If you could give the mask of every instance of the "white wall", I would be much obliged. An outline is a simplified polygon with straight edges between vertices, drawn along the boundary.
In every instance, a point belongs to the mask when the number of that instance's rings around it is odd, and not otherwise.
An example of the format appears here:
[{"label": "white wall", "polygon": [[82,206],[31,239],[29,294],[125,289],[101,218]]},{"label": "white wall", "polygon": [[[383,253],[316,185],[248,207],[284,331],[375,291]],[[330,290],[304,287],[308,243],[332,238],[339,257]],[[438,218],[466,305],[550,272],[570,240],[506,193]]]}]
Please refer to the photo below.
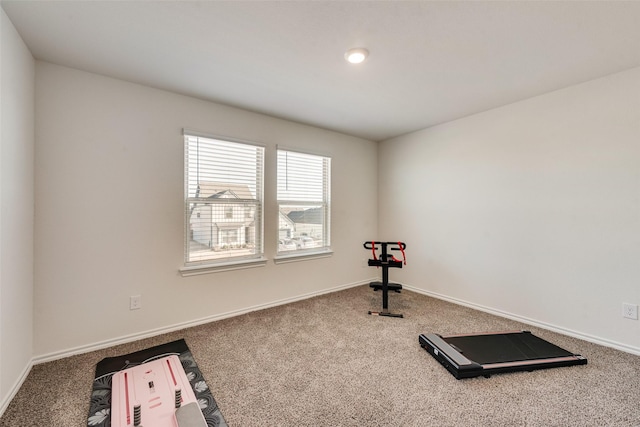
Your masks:
[{"label": "white wall", "polygon": [[0,219],[0,408],[0,415],[31,366],[33,346],[33,288],[34,236],[33,232],[34,210],[34,59],[3,10],[0,9],[1,62],[0,81],[1,106],[0,113],[0,198],[1,202]]},{"label": "white wall", "polygon": [[[360,265],[365,254],[361,243],[372,238],[377,228],[377,176],[377,143],[343,135],[39,61],[36,66],[36,225],[35,356],[40,360],[169,327],[365,281],[375,274]],[[276,144],[332,155],[332,246],[336,254],[329,258],[277,265],[270,261],[265,267],[182,278],[177,271],[183,265],[183,127],[266,144],[265,200],[265,255],[271,259],[276,254],[278,221],[275,184]],[[142,310],[129,311],[129,295],[142,294]]]},{"label": "white wall", "polygon": [[630,70],[383,142],[379,151],[379,225],[382,239],[407,240],[408,266],[393,278],[431,294],[541,324],[640,354],[640,321],[622,319],[622,302],[640,304],[640,68]]}]

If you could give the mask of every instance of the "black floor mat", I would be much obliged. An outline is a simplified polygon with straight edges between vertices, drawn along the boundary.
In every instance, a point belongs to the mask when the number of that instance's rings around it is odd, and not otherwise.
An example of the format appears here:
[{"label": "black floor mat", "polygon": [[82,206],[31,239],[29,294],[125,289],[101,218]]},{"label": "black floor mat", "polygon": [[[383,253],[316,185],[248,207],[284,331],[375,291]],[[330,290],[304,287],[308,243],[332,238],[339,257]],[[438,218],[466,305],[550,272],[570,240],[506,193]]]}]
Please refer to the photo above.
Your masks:
[{"label": "black floor mat", "polygon": [[133,353],[116,357],[105,358],[97,364],[87,423],[88,427],[111,427],[111,381],[113,373],[153,360],[170,355],[178,356],[186,373],[207,423],[208,427],[226,427],[227,425],[207,384],[202,375],[185,341],[182,339]]}]

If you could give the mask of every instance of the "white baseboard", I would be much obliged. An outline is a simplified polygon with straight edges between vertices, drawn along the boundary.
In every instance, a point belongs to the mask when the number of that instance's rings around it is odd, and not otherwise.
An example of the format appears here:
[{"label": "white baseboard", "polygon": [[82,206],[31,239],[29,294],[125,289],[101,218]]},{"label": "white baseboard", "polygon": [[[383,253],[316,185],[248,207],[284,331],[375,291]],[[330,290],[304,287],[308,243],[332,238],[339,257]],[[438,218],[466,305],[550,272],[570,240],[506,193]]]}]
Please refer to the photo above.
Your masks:
[{"label": "white baseboard", "polygon": [[163,327],[115,338],[42,355],[35,356],[32,361],[33,365],[60,359],[71,356],[85,353],[135,341],[208,323],[215,321],[237,316],[251,312],[287,304],[298,301],[366,284],[377,279],[373,278],[367,280],[355,282],[295,296],[228,312]]},{"label": "white baseboard", "polygon": [[0,417],[2,416],[12,400],[15,396],[19,390],[26,379],[32,368],[34,363],[32,358],[27,364],[18,378],[9,391],[6,396],[5,395],[0,403]]},{"label": "white baseboard", "polygon": [[403,288],[411,291],[431,297],[467,307],[501,317],[506,318],[569,336],[600,345],[612,348],[636,355],[640,355],[640,348],[598,337],[539,321],[500,310],[451,297],[411,286],[403,284]]},{"label": "white baseboard", "polygon": [[[29,362],[9,392],[0,403],[0,417],[4,413],[9,404],[23,384],[34,365],[75,355],[85,353],[171,332],[264,309],[282,305],[366,284],[380,278],[370,278],[370,279],[338,286],[253,306],[245,308],[164,327],[133,334],[34,357]],[[404,283],[402,288],[421,294],[488,313],[552,331],[640,356],[640,348],[593,336],[495,309],[422,289]]]}]

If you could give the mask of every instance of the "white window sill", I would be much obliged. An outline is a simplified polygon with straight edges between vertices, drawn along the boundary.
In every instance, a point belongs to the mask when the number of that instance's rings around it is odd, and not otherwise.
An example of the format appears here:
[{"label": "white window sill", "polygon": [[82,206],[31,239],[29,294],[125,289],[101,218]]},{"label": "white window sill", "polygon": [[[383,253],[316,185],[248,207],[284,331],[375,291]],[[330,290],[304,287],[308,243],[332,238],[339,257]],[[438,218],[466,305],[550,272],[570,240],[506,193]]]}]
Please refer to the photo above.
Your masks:
[{"label": "white window sill", "polygon": [[333,251],[329,249],[327,250],[311,252],[293,253],[295,254],[277,255],[274,259],[274,264],[281,264],[294,262],[305,261],[315,259],[330,257],[333,255]]},{"label": "white window sill", "polygon": [[268,260],[265,258],[260,258],[256,259],[252,259],[240,260],[210,264],[202,264],[190,266],[186,266],[179,269],[180,273],[183,277],[205,274],[227,271],[260,267],[265,266]]}]

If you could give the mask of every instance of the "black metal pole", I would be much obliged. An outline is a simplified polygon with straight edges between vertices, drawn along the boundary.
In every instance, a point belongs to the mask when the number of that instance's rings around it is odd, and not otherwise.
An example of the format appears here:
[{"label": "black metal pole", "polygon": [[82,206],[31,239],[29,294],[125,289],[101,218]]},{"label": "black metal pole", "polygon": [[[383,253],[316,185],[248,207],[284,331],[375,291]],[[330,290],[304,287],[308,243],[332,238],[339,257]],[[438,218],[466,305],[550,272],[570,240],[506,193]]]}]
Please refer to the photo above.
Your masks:
[{"label": "black metal pole", "polygon": [[382,271],[382,281],[383,303],[383,312],[388,312],[388,271],[389,265],[388,267],[387,250],[387,243],[382,243],[382,254],[381,256],[383,273]]}]

